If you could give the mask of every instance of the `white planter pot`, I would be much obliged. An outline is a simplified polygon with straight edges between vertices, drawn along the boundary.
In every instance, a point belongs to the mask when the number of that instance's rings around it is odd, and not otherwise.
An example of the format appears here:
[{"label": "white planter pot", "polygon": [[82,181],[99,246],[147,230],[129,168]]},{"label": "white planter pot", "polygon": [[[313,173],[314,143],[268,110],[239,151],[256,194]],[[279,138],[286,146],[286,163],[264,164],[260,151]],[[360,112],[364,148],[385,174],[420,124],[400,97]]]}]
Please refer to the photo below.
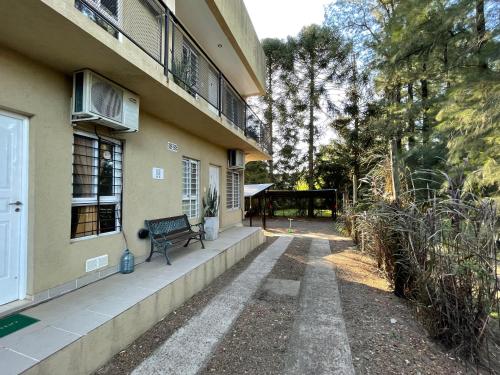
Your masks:
[{"label": "white planter pot", "polygon": [[204,227],[205,233],[205,239],[208,240],[214,240],[218,238],[219,226],[219,218],[217,217],[205,217]]}]

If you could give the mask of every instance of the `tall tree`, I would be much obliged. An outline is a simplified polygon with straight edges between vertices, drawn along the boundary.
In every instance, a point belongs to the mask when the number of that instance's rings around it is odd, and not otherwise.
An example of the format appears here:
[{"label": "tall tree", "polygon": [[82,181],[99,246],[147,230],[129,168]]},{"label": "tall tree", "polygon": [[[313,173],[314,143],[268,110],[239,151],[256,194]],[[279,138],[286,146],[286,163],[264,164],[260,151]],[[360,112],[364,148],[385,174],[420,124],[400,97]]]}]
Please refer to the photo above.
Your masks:
[{"label": "tall tree", "polygon": [[[271,141],[271,154],[274,154],[274,145],[276,137],[274,128],[277,126],[277,120],[279,116],[278,112],[278,106],[284,101],[285,89],[283,82],[287,80],[287,75],[291,70],[293,62],[292,52],[288,43],[279,39],[269,38],[263,40],[262,44],[266,57],[266,93],[262,99],[264,119],[267,127],[269,129]],[[269,173],[271,181],[274,182],[274,177],[275,171],[273,159],[269,160]]]},{"label": "tall tree", "polygon": [[347,75],[347,86],[345,90],[345,98],[342,104],[342,115],[336,118],[333,122],[333,126],[338,135],[342,137],[345,152],[347,153],[346,158],[347,166],[352,177],[352,191],[353,203],[355,204],[357,200],[358,181],[360,177],[361,154],[362,150],[360,139],[360,131],[362,111],[362,99],[363,83],[366,82],[366,78],[359,74],[357,63],[356,55],[353,51],[351,55],[351,65]]},{"label": "tall tree", "polygon": [[[276,168],[278,172],[276,180],[277,187],[284,189],[294,189],[301,178],[302,174],[303,164],[302,151],[299,146],[300,142],[300,131],[304,123],[304,116],[301,110],[301,104],[298,95],[297,86],[293,79],[288,79],[284,81],[287,95],[286,99],[278,105],[278,121],[279,125],[277,133],[277,143],[279,147],[277,154],[277,159]],[[294,43],[290,39],[288,43]]]},{"label": "tall tree", "polygon": [[[443,159],[456,166],[466,166],[469,180],[478,186],[483,185],[482,193],[491,195],[500,185],[499,161],[500,126],[497,108],[500,102],[498,43],[499,28],[498,19],[500,3],[489,0],[404,0],[383,1],[375,0],[336,0],[327,10],[327,23],[340,26],[345,36],[355,43],[354,49],[363,51],[362,56],[369,56],[362,63],[372,68],[371,77],[379,99],[379,133],[389,141],[395,137],[397,148],[395,155],[402,158],[410,169],[435,169],[443,167]],[[349,9],[339,14],[338,9]]]},{"label": "tall tree", "polygon": [[269,182],[269,176],[270,176],[267,163],[263,161],[254,161],[246,163],[244,172],[245,176],[244,180],[246,184],[250,184],[265,183]]},{"label": "tall tree", "polygon": [[[307,144],[307,174],[306,179],[309,189],[315,189],[315,176],[314,172],[315,160],[315,142],[319,133],[318,128],[319,113],[327,114],[333,112],[334,106],[331,96],[332,83],[338,82],[343,75],[348,52],[348,48],[338,32],[334,27],[314,25],[314,24],[302,29],[294,41],[294,79],[297,84],[298,94],[301,103],[295,108],[304,113],[306,118],[305,131],[305,136]],[[309,200],[309,215],[313,216],[313,201]]]}]

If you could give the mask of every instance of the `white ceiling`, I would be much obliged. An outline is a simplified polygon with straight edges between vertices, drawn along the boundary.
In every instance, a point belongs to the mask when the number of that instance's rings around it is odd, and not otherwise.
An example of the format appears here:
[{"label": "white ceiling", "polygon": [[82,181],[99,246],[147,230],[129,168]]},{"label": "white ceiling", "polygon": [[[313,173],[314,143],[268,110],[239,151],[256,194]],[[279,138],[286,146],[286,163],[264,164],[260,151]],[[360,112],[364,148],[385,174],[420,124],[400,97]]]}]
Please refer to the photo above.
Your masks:
[{"label": "white ceiling", "polygon": [[239,92],[242,96],[246,96],[254,94],[259,90],[220,26],[207,4],[204,0],[181,0],[176,2],[175,7],[175,13],[177,17],[183,25],[195,39],[231,83]]}]

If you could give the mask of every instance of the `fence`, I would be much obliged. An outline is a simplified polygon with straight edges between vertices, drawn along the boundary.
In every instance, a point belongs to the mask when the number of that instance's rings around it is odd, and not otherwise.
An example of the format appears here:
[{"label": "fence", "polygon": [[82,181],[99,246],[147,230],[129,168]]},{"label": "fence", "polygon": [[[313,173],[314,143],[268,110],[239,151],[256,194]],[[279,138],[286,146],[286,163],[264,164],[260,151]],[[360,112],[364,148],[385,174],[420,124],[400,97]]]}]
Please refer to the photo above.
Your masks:
[{"label": "fence", "polygon": [[302,217],[308,216],[311,217],[329,217],[336,220],[337,214],[337,193],[335,189],[325,189],[321,190],[290,191],[286,190],[266,190],[251,197],[247,197],[245,203],[245,209],[249,217],[253,216]]},{"label": "fence", "polygon": [[246,136],[254,140],[267,152],[271,153],[271,136],[267,128],[220,70],[163,2],[156,0],[75,0],[75,6],[107,31],[116,37],[121,34],[137,46],[164,68],[165,75],[173,77],[174,82],[194,97],[204,99],[218,115],[227,118],[234,126]]}]

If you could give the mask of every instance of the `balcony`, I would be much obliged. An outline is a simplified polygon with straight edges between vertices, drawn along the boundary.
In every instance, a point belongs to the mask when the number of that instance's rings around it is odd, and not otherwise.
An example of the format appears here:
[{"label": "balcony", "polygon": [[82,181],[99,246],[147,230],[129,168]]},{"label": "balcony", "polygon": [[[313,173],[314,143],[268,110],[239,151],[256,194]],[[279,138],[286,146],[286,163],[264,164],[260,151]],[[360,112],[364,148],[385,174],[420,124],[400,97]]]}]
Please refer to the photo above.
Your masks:
[{"label": "balcony", "polygon": [[173,82],[195,99],[204,101],[213,113],[228,120],[234,129],[243,135],[255,141],[266,153],[270,154],[270,134],[263,123],[250,107],[223,73],[177,18],[163,2],[152,0],[130,0],[123,2],[108,0],[76,0],[75,5],[82,13],[91,19],[110,34],[117,38],[125,37],[138,47],[160,66],[168,80]]}]

